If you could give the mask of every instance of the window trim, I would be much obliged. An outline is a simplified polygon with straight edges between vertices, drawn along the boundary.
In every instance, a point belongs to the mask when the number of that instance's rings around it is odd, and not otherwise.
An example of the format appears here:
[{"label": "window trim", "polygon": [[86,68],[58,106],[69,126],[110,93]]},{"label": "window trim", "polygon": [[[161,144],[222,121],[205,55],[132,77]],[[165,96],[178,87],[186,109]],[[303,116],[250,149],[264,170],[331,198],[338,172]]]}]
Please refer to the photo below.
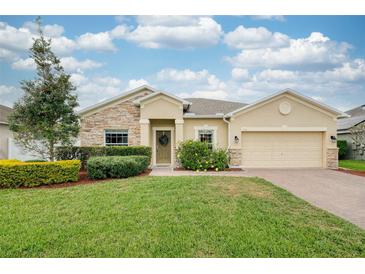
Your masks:
[{"label": "window trim", "polygon": [[[104,146],[129,146],[129,130],[127,129],[104,129]],[[125,143],[107,144],[106,141],[106,133],[111,133],[109,132],[114,133],[123,133],[123,134],[127,133],[127,141],[126,145]]]},{"label": "window trim", "polygon": [[217,126],[213,126],[205,125],[203,126],[196,126],[194,127],[195,131],[195,140],[200,141],[199,135],[199,131],[202,130],[211,130],[213,131],[212,142],[213,149],[215,149],[217,146],[217,133],[218,129]]}]

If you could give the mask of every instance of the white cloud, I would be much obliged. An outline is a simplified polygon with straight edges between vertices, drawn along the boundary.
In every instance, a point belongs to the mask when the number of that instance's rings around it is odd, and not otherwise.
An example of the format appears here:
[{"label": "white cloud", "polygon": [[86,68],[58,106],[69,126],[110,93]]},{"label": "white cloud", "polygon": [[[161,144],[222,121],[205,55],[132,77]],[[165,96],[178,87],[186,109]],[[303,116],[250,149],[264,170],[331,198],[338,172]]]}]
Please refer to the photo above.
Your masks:
[{"label": "white cloud", "polygon": [[313,32],[309,37],[300,39],[291,39],[288,47],[274,49],[272,48],[267,48],[243,50],[237,56],[227,59],[235,66],[249,68],[255,67],[268,68],[294,68],[304,70],[313,69],[311,70],[324,69],[337,66],[348,59],[348,51],[351,46],[346,43],[338,43],[329,39],[322,34]]},{"label": "white cloud", "polygon": [[36,66],[34,60],[31,58],[28,58],[24,59],[20,59],[11,64],[12,69],[19,70],[35,70],[36,68]]},{"label": "white cloud", "polygon": [[224,38],[224,42],[229,46],[233,48],[242,49],[274,48],[289,46],[290,40],[287,35],[277,32],[271,32],[264,27],[252,28],[246,28],[242,25],[237,27],[234,31],[227,33]]},{"label": "white cloud", "polygon": [[311,96],[311,98],[317,101],[322,102],[326,100],[322,97],[320,96]]},{"label": "white cloud", "polygon": [[86,50],[107,51],[116,51],[116,47],[113,43],[109,32],[101,32],[99,33],[86,33],[77,38],[77,43],[80,48]]},{"label": "white cloud", "polygon": [[228,97],[227,87],[225,82],[221,81],[216,75],[210,74],[208,70],[204,69],[199,71],[195,71],[188,69],[179,70],[170,68],[164,69],[157,73],[156,78],[159,84],[167,88],[165,90],[171,90],[178,94],[178,96],[185,97],[201,97],[208,98],[223,99]]},{"label": "white cloud", "polygon": [[148,81],[144,79],[132,79],[128,81],[128,85],[126,89],[127,90],[133,89],[139,87],[143,85],[149,85]]},{"label": "white cloud", "polygon": [[[42,26],[42,30],[45,36],[53,38],[56,37],[60,37],[64,32],[64,27],[56,24],[52,24],[54,25],[48,25]],[[24,28],[28,29],[31,33],[36,34],[38,34],[38,25],[34,22],[32,22],[28,21],[23,24],[23,28]]]},{"label": "white cloud", "polygon": [[252,19],[257,20],[263,20],[278,21],[283,22],[285,21],[285,17],[281,15],[258,15],[254,16],[251,16]]},{"label": "white cloud", "polygon": [[99,62],[94,61],[89,59],[87,59],[80,61],[73,57],[63,57],[65,58],[61,58],[61,63],[65,70],[70,71],[78,71],[94,69],[103,66],[103,64]]},{"label": "white cloud", "polygon": [[233,79],[238,81],[242,80],[246,80],[250,79],[250,74],[248,70],[247,69],[237,68],[233,68],[231,72],[231,75]]},{"label": "white cloud", "polygon": [[129,31],[129,28],[127,26],[123,25],[119,25],[117,26],[109,32],[110,37],[113,39],[122,39],[126,38],[127,35]]},{"label": "white cloud", "polygon": [[13,103],[23,94],[23,92],[20,88],[12,86],[4,85],[0,85],[0,100],[1,104],[11,107],[13,107]]},{"label": "white cloud", "polygon": [[81,73],[72,73],[71,76],[70,81],[71,79],[71,81],[75,86],[79,86],[87,82],[88,78],[86,77]]},{"label": "white cloud", "polygon": [[157,80],[167,82],[174,82],[178,84],[187,84],[204,85],[204,89],[214,90],[217,89],[225,89],[225,84],[221,81],[214,75],[209,73],[209,71],[205,69],[198,71],[193,71],[189,69],[180,70],[169,68],[168,69],[164,69],[157,73]]},{"label": "white cloud", "polygon": [[226,91],[222,90],[212,90],[214,91],[208,90],[198,90],[191,93],[192,94],[185,93],[181,94],[182,96],[187,97],[203,98],[214,99],[227,99],[228,95],[228,94]]},{"label": "white cloud", "polygon": [[182,81],[200,81],[204,79],[206,79],[209,74],[208,70],[204,70],[198,71],[196,72],[189,69],[179,70],[168,68],[169,69],[164,69],[157,73],[157,79],[161,81],[173,81],[177,82]]},{"label": "white cloud", "polygon": [[165,15],[149,15],[145,16],[143,15],[141,16],[137,16],[135,20],[139,23],[138,24],[146,26],[146,25],[153,26],[167,26],[171,27],[182,26],[189,26],[195,24],[195,25],[199,23],[199,17],[195,16],[189,16],[179,15],[175,16]]},{"label": "white cloud", "polygon": [[298,77],[298,73],[293,71],[281,70],[274,70],[268,69],[260,72],[255,75],[256,79],[262,81],[283,81],[283,80],[287,81],[296,80]]},{"label": "white cloud", "polygon": [[79,73],[71,73],[71,82],[75,85],[80,105],[79,110],[87,106],[93,105],[101,101],[117,95],[122,93],[124,89],[123,86],[123,82],[118,78],[107,76],[88,77],[82,73],[78,72]]},{"label": "white cloud", "polygon": [[349,62],[343,63],[341,67],[334,68],[333,70],[324,72],[323,74],[324,78],[329,79],[327,80],[347,81],[351,82],[352,81],[365,81],[365,60],[363,59],[356,59]]},{"label": "white cloud", "polygon": [[79,47],[78,46],[75,41],[63,36],[59,37],[57,37],[52,39],[51,43],[51,47],[55,54],[63,56],[69,55],[75,50]]},{"label": "white cloud", "polygon": [[18,29],[12,26],[11,26],[4,22],[0,22],[0,48],[9,50],[14,51],[22,51],[27,49],[31,47],[32,43],[32,35],[29,29],[24,28],[20,28]]},{"label": "white cloud", "polygon": [[182,49],[187,48],[205,47],[214,45],[218,43],[223,32],[221,26],[211,18],[207,17],[200,17],[197,19],[184,21],[184,25],[181,22],[177,25],[171,25],[171,17],[163,20],[160,19],[156,21],[151,19],[143,21],[143,25],[139,25],[127,35],[127,40],[133,42],[142,47],[149,48],[178,48]]},{"label": "white cloud", "polygon": [[[88,59],[87,59],[80,61],[73,57],[64,57],[60,59],[62,65],[66,71],[80,71],[93,69],[101,67],[104,64]],[[12,63],[11,67],[16,70],[34,70],[36,67],[33,59],[31,58],[28,58],[24,59],[19,59],[16,61]]]},{"label": "white cloud", "polygon": [[13,93],[16,89],[15,87],[11,86],[4,85],[0,85],[0,95],[5,95]]},{"label": "white cloud", "polygon": [[[26,22],[22,27],[18,28],[11,26],[4,22],[0,22],[0,58],[6,59],[11,61],[18,58],[25,53],[31,47],[33,42],[32,38],[37,38],[36,26],[33,22]],[[46,25],[43,27],[44,33],[46,38],[52,38],[51,46],[53,51],[58,55],[64,56],[69,54],[77,48],[77,44],[72,40],[63,36],[61,36],[64,31],[63,27],[58,25]]]},{"label": "white cloud", "polygon": [[105,86],[107,85],[115,87],[120,87],[122,83],[122,81],[118,78],[107,76],[105,77],[95,77],[94,80],[95,83],[101,85]]},{"label": "white cloud", "polygon": [[17,54],[10,50],[6,49],[0,48],[0,60],[11,61],[15,60],[18,56]]}]

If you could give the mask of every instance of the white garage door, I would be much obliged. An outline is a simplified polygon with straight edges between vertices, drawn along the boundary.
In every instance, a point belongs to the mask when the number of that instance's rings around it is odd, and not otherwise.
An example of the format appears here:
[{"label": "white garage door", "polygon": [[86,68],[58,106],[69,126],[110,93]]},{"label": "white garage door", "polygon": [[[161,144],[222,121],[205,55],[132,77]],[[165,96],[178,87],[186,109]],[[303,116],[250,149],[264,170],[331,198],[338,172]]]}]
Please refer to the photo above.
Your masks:
[{"label": "white garage door", "polygon": [[242,134],[242,166],[245,167],[322,167],[322,132],[246,132]]}]

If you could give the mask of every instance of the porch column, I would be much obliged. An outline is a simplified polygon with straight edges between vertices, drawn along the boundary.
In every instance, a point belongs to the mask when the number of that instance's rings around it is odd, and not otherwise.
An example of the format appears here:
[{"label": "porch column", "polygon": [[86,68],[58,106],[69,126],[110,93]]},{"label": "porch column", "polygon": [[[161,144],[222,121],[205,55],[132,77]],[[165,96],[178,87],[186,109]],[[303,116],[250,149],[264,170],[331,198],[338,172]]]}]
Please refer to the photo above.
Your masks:
[{"label": "porch column", "polygon": [[140,122],[140,144],[144,146],[151,146],[150,141],[150,123],[149,119],[141,119]]},{"label": "porch column", "polygon": [[183,141],[183,128],[184,120],[182,119],[175,119],[175,145],[177,149],[179,143]]}]

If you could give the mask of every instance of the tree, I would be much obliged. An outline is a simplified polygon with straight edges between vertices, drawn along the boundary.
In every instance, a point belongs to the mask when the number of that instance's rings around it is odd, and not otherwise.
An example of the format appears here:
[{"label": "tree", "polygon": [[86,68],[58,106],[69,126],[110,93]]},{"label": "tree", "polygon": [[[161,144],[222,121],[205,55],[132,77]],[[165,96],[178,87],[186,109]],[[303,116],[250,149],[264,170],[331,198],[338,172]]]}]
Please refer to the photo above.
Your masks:
[{"label": "tree", "polygon": [[30,57],[35,61],[37,75],[35,80],[25,80],[20,82],[24,94],[22,98],[14,104],[14,110],[9,118],[9,127],[14,133],[14,137],[15,141],[28,151],[36,152],[47,158],[51,161],[54,161],[55,155],[55,145],[58,144],[64,146],[71,145],[79,133],[79,118],[74,109],[78,106],[77,97],[74,93],[75,89],[70,80],[70,75],[66,74],[60,63],[60,59],[55,56],[51,49],[51,39],[46,39],[43,34],[42,30],[40,16],[36,20],[39,36],[33,39],[33,44],[30,50]]},{"label": "tree", "polygon": [[363,122],[351,128],[350,131],[351,137],[355,146],[359,146],[361,151],[365,146],[365,122]]}]

